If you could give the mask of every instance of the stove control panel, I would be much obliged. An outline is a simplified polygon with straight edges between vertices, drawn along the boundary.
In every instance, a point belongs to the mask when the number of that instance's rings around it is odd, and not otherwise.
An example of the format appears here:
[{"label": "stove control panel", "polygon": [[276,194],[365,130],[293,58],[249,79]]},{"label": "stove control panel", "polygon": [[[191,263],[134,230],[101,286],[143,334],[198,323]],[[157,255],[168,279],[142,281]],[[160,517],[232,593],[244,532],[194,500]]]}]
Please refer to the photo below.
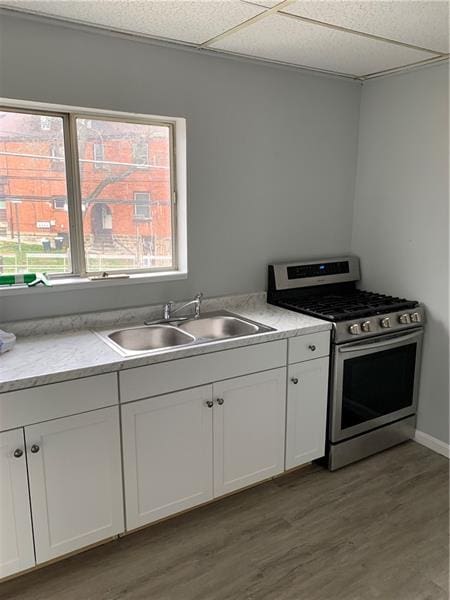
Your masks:
[{"label": "stove control panel", "polygon": [[421,326],[425,319],[425,314],[423,306],[419,305],[410,312],[405,312],[401,311],[388,314],[370,317],[353,322],[347,321],[337,322],[333,324],[334,334],[334,339],[336,343],[348,341],[356,336],[372,337],[376,335],[389,334],[408,328]]}]

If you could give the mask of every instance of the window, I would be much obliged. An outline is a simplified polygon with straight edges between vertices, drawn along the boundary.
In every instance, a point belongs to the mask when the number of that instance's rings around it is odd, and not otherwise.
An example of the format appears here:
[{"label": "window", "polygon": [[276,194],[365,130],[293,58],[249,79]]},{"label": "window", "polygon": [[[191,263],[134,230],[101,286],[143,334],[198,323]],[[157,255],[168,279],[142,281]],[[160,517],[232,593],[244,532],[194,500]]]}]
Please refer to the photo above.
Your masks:
[{"label": "window", "polygon": [[72,273],[72,257],[69,243],[64,251],[56,253],[53,239],[61,233],[70,231],[66,212],[55,211],[54,196],[67,197],[64,152],[64,120],[61,115],[45,116],[45,128],[42,127],[43,119],[39,114],[30,114],[19,112],[0,111],[0,179],[6,183],[4,201],[4,224],[2,228],[6,233],[0,237],[0,254],[3,258],[3,273],[43,272],[64,275]]},{"label": "window", "polygon": [[133,144],[133,162],[139,165],[148,166],[148,141],[140,141]]},{"label": "window", "polygon": [[63,171],[65,170],[64,146],[61,144],[52,144],[50,149],[50,153],[52,160],[52,170]]},{"label": "window", "polygon": [[41,130],[44,130],[49,131],[51,128],[51,117],[50,117],[43,115],[40,118],[40,126]]},{"label": "window", "polygon": [[[103,143],[93,143],[93,155],[94,165],[95,169],[104,169],[104,147]],[[92,128],[88,121],[86,121],[86,128]]]},{"label": "window", "polygon": [[[4,235],[0,236],[0,255],[9,256],[3,265],[3,272],[41,271],[56,279],[66,276],[87,277],[105,272],[126,272],[137,275],[157,271],[178,271],[180,255],[183,272],[185,268],[185,253],[178,253],[176,232],[180,231],[183,247],[185,243],[184,203],[180,214],[174,201],[176,188],[175,184],[174,137],[180,120],[163,120],[90,113],[87,119],[84,113],[45,110],[45,116],[37,110],[5,108],[0,111],[0,177],[8,191],[3,200],[2,209]],[[161,164],[148,165],[148,156],[157,152],[161,155]],[[42,123],[49,127],[43,131]],[[71,166],[66,173],[66,164]]]},{"label": "window", "polygon": [[66,208],[67,203],[67,199],[64,197],[54,197],[53,200],[53,208],[56,210],[65,210]]},{"label": "window", "polygon": [[148,192],[134,192],[134,215],[136,219],[151,219],[150,206],[150,196]]}]

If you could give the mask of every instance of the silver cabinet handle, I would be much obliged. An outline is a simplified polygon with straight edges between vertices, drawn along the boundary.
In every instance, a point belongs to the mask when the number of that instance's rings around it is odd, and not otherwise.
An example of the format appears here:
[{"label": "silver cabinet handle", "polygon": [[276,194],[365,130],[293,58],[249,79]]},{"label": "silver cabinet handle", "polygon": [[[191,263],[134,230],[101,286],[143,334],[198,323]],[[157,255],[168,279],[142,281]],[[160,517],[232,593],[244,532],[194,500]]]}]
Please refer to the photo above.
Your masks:
[{"label": "silver cabinet handle", "polygon": [[13,454],[15,458],[19,458],[22,457],[23,453],[23,450],[21,449],[16,449]]},{"label": "silver cabinet handle", "polygon": [[309,345],[309,349],[312,351],[315,351],[316,350],[316,346],[314,345]]},{"label": "silver cabinet handle", "polygon": [[222,398],[217,398],[216,402],[217,402],[218,405],[223,405],[224,403],[224,399]]},{"label": "silver cabinet handle", "polygon": [[40,448],[37,444],[33,444],[30,449],[31,452],[34,453],[38,453],[40,449]]},{"label": "silver cabinet handle", "polygon": [[206,405],[208,408],[212,408],[214,404],[215,403],[211,400],[207,400],[209,401],[206,401]]},{"label": "silver cabinet handle", "polygon": [[298,378],[294,377],[292,379],[291,377],[291,382],[296,385],[297,385],[299,381]]}]

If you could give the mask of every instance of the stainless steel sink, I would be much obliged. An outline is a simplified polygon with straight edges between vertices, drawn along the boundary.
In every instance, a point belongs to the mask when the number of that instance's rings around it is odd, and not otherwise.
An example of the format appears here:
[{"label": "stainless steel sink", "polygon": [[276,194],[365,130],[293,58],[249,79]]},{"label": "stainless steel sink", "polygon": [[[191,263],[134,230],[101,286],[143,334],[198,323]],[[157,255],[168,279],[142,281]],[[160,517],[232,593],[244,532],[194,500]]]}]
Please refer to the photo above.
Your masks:
[{"label": "stainless steel sink", "polygon": [[232,316],[219,315],[210,317],[206,316],[203,318],[193,319],[180,324],[179,328],[193,335],[197,338],[201,338],[214,340],[256,334],[261,327],[251,322],[248,322],[236,317]]},{"label": "stainless steel sink", "polygon": [[187,333],[172,325],[152,325],[148,326],[118,330],[108,335],[108,338],[122,349],[133,352],[142,352],[168,348],[188,344],[194,341],[195,337]]},{"label": "stainless steel sink", "polygon": [[94,332],[109,345],[124,356],[131,356],[191,345],[205,345],[218,340],[255,335],[275,330],[264,325],[225,311],[206,313],[197,318],[180,318],[169,321],[160,321],[147,325],[105,332]]}]

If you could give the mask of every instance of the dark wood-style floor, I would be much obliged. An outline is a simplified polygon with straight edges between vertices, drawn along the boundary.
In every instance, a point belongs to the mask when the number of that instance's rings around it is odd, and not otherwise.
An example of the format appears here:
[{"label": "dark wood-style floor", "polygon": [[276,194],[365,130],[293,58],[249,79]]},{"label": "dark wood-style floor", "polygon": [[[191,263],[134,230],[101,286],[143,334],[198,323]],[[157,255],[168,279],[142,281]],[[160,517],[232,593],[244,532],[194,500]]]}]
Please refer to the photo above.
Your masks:
[{"label": "dark wood-style floor", "polygon": [[400,446],[331,474],[317,466],[312,466],[167,521],[0,585],[0,597],[4,600],[444,600],[449,599],[448,588],[449,541],[448,536],[448,460],[411,441]]}]

